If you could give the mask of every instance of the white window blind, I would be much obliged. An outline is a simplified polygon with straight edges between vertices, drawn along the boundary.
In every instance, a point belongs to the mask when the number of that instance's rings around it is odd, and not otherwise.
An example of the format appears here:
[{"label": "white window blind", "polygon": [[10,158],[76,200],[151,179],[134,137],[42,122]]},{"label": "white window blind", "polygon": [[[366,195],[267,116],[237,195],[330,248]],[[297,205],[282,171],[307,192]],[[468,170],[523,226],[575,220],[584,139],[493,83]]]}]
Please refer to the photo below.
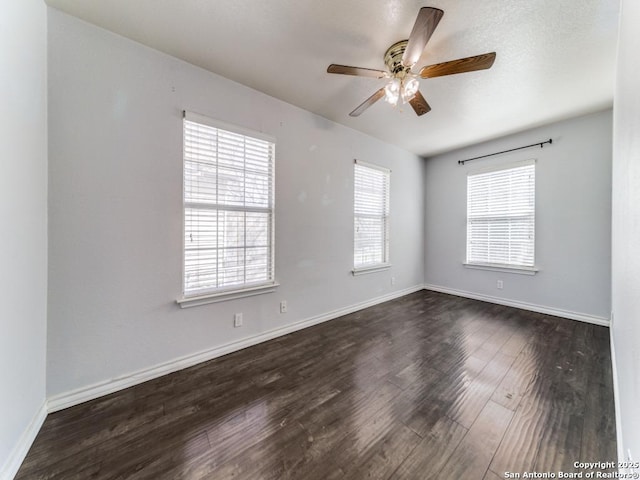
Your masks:
[{"label": "white window blind", "polygon": [[184,296],[188,297],[226,290],[234,290],[274,282],[273,233],[273,208],[274,204],[273,179],[275,143],[270,141],[217,127],[214,120],[204,121],[194,114],[184,114]]},{"label": "white window blind", "polygon": [[354,254],[354,267],[359,268],[380,265],[388,263],[389,241],[389,200],[390,170],[356,161],[354,175],[355,179],[354,192],[354,227],[355,231]]},{"label": "white window blind", "polygon": [[535,186],[535,163],[531,161],[514,167],[483,173],[468,175],[467,190],[467,263],[528,267],[534,267]]}]

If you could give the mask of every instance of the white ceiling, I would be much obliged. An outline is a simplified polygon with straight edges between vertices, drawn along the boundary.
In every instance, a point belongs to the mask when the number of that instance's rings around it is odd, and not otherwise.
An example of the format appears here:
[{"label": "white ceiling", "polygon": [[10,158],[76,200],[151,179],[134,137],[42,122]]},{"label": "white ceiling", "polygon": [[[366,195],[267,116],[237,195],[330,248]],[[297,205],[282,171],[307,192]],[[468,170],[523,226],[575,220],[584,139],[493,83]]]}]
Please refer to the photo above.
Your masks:
[{"label": "white ceiling", "polygon": [[[619,0],[409,0],[108,0],[46,0],[49,5],[97,25],[315,113],[421,155],[426,156],[610,106],[613,96]],[[408,38],[418,11],[423,6],[438,7],[445,13],[416,67],[494,51],[498,54],[491,70],[421,80],[421,90],[433,110],[418,118],[410,107],[394,108],[381,100],[356,119],[347,114],[384,84],[383,80],[326,74],[329,63],[384,69],[383,54],[392,43]]]}]

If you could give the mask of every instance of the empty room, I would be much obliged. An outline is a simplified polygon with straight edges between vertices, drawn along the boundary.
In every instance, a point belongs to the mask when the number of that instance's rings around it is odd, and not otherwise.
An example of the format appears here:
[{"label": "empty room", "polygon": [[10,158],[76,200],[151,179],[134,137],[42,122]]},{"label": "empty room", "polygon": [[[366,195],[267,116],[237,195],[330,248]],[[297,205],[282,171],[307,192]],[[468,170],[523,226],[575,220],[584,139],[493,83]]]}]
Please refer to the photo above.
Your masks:
[{"label": "empty room", "polygon": [[640,3],[633,0],[434,1],[149,0],[5,0],[0,15],[2,121],[0,283],[5,299],[0,320],[0,480],[63,479],[383,479],[640,478],[640,349],[640,56],[633,50],[640,41]]}]

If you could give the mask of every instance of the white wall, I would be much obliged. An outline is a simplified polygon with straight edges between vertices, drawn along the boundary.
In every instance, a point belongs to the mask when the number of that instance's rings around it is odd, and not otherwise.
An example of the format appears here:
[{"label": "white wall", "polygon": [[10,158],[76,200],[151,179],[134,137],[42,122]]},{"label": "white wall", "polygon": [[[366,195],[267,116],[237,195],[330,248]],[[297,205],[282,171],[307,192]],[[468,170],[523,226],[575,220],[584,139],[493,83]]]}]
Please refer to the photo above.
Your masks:
[{"label": "white wall", "polygon": [[[423,160],[409,153],[208,72],[50,9],[49,20],[50,247],[48,365],[48,393],[56,399],[70,392],[209,349],[420,285],[423,281]],[[276,277],[281,286],[276,293],[181,310],[173,301],[181,294],[182,202],[182,112],[184,108],[276,137]],[[356,277],[351,276],[353,225],[352,217],[354,157],[392,168],[391,215],[391,271]],[[233,312],[244,312],[244,327],[233,329]],[[289,313],[279,314],[279,300],[288,300]]]},{"label": "white wall", "polygon": [[0,86],[3,111],[0,122],[0,222],[2,229],[0,236],[0,291],[3,295],[2,310],[0,317],[0,478],[12,478],[44,417],[46,336],[47,262],[47,162],[46,97],[46,8],[42,0],[3,1],[0,7]]},{"label": "white wall", "polygon": [[625,459],[630,451],[635,462],[640,460],[640,411],[637,406],[640,395],[640,93],[638,89],[640,82],[640,59],[636,48],[640,40],[640,3],[633,0],[623,0],[622,5],[619,38],[616,85],[614,103],[612,233],[612,308],[614,315],[612,334],[615,356],[618,414],[622,421],[618,426],[618,445],[620,456]]},{"label": "white wall", "polygon": [[[425,284],[446,290],[455,290],[505,303],[513,303],[525,307],[603,323],[609,319],[610,305],[611,138],[612,111],[609,110],[553,124],[428,159],[426,167],[426,189]],[[466,254],[466,174],[475,169],[532,158],[536,160],[536,264],[540,271],[534,276],[470,269],[463,266]],[[473,161],[460,167],[457,161],[547,140],[553,139],[553,144]],[[504,280],[504,290],[497,290],[497,279]]]}]

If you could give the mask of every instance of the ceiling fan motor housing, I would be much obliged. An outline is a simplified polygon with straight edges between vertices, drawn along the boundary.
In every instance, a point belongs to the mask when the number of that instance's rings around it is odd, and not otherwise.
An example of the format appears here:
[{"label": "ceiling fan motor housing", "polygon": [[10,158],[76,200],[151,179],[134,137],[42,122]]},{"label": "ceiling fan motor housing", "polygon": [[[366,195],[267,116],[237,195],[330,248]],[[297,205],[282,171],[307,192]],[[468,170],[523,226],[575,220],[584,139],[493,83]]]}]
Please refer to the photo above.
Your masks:
[{"label": "ceiling fan motor housing", "polygon": [[411,66],[403,66],[402,59],[408,43],[408,40],[402,40],[391,45],[387,50],[384,56],[384,61],[391,74],[395,77],[402,77],[409,73]]}]

